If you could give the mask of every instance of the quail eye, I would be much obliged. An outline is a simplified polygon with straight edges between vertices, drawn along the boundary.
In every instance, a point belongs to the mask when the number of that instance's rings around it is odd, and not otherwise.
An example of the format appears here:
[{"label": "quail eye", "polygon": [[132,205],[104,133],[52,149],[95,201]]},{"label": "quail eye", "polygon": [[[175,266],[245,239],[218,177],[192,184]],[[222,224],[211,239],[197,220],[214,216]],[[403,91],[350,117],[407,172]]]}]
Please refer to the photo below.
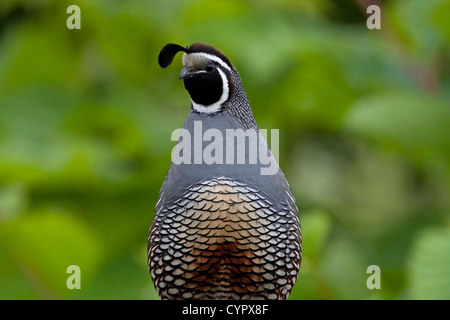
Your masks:
[{"label": "quail eye", "polygon": [[205,69],[207,72],[211,72],[214,71],[215,67],[216,66],[212,63],[211,63],[207,65]]}]

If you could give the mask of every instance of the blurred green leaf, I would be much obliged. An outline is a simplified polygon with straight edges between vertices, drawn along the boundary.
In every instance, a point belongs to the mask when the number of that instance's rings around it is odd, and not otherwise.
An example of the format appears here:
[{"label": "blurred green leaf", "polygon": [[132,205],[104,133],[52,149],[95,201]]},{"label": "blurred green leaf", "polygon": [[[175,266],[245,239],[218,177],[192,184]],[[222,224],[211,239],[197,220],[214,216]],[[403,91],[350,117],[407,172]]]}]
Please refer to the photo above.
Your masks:
[{"label": "blurred green leaf", "polygon": [[388,146],[396,148],[411,155],[420,160],[444,156],[450,159],[450,139],[450,128],[448,124],[450,120],[450,110],[443,99],[412,93],[398,93],[381,94],[362,99],[356,103],[346,118],[344,128],[347,132],[364,137]]},{"label": "blurred green leaf", "polygon": [[326,242],[330,234],[332,223],[328,214],[324,210],[318,209],[313,209],[306,212],[302,212],[301,217],[302,235],[303,239],[302,247],[303,255],[311,259],[317,260],[326,244]]},{"label": "blurred green leaf", "polygon": [[370,292],[366,286],[367,275],[366,270],[368,265],[365,265],[361,252],[357,245],[347,239],[336,239],[335,241],[331,241],[329,247],[328,245],[320,262],[320,266],[323,271],[326,282],[332,292],[332,299],[359,299],[367,297]]},{"label": "blurred green leaf", "polygon": [[424,230],[420,233],[410,251],[411,256],[408,262],[409,280],[411,285],[409,294],[412,299],[433,299],[446,300],[450,299],[450,228],[433,228]]},{"label": "blurred green leaf", "polygon": [[[81,270],[81,287],[88,286],[99,270],[101,262],[101,251],[102,245],[94,232],[79,219],[66,213],[54,211],[43,211],[25,215],[15,220],[0,225],[0,239],[8,258],[3,261],[18,268],[29,282],[36,296],[42,298],[59,298],[71,293],[66,285],[66,281],[70,274],[65,273],[69,265],[78,265]],[[9,280],[0,278],[0,282]]]},{"label": "blurred green leaf", "polygon": [[0,186],[0,223],[16,218],[19,214],[23,212],[27,205],[28,201],[25,188],[23,184],[19,183],[13,183],[15,184]]}]

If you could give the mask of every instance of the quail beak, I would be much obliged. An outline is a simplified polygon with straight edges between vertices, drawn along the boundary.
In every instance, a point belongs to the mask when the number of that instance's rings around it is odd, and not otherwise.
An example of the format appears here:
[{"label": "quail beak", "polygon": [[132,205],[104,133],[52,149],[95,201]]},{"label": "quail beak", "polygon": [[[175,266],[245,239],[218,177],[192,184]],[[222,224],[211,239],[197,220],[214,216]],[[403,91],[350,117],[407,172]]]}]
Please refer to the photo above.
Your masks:
[{"label": "quail beak", "polygon": [[191,77],[194,76],[195,72],[191,69],[193,68],[185,67],[181,70],[179,77],[180,81],[182,78],[183,80]]}]

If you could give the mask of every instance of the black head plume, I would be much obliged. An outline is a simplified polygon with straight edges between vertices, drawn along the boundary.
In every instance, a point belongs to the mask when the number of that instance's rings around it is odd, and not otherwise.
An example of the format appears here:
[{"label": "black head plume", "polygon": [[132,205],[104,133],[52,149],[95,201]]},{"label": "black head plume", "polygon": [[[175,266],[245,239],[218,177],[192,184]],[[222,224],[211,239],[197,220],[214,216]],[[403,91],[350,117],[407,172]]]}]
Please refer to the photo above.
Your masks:
[{"label": "black head plume", "polygon": [[170,43],[163,47],[158,57],[158,61],[159,65],[163,68],[165,68],[171,64],[173,60],[175,55],[180,51],[186,52],[190,52],[187,49],[179,45]]}]

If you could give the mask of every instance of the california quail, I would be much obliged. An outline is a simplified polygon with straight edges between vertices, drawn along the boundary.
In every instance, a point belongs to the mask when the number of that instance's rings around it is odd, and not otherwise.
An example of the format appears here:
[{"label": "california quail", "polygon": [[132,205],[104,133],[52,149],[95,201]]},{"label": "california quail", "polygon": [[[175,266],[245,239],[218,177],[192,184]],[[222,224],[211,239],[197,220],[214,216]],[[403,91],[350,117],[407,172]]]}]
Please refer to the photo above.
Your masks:
[{"label": "california quail", "polygon": [[[161,189],[148,239],[148,267],[156,289],[162,299],[287,299],[297,278],[301,260],[301,232],[297,206],[289,186],[281,170],[261,137],[238,73],[227,57],[221,52],[207,44],[196,43],[186,48],[175,44],[167,44],[161,51],[158,59],[160,66],[165,68],[171,64],[177,52],[184,51],[180,76],[191,98],[191,109],[173,152],[171,165]],[[273,171],[262,173],[269,165],[263,156],[269,157]],[[250,148],[256,135],[258,151]],[[261,155],[255,161],[255,154]],[[237,136],[243,134],[244,138]]]}]

